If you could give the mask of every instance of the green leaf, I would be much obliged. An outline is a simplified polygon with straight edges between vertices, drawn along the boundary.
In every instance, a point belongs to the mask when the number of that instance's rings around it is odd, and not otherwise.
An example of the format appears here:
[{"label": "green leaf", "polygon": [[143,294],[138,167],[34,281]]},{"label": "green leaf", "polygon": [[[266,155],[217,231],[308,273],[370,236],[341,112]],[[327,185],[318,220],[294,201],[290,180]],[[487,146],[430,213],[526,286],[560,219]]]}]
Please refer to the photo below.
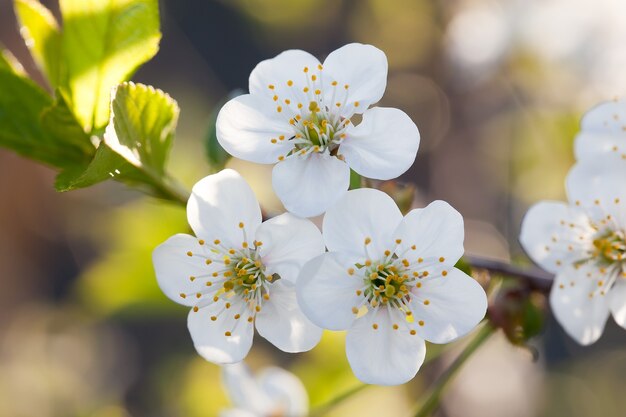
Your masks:
[{"label": "green leaf", "polygon": [[362,180],[360,175],[353,170],[351,168],[350,173],[350,182],[349,189],[357,189],[362,187]]},{"label": "green leaf", "polygon": [[165,166],[172,144],[179,113],[179,109],[176,101],[162,91],[146,85],[127,82],[119,85],[114,93],[111,104],[111,120],[105,132],[104,139],[107,145],[133,165],[154,175],[162,176],[165,172]]},{"label": "green leaf", "polygon": [[116,90],[111,106],[113,110],[110,123],[107,127],[104,140],[99,146],[93,159],[89,163],[79,167],[73,167],[62,172],[57,178],[55,186],[58,191],[67,191],[90,186],[109,179],[114,179],[145,191],[158,197],[178,201],[186,201],[187,197],[184,192],[177,193],[177,187],[165,173],[165,166],[172,143],[179,112],[176,102],[163,92],[142,84],[122,83]]},{"label": "green leaf", "polygon": [[[49,96],[32,81],[13,72],[0,69],[0,146],[8,148],[26,157],[54,166],[64,168],[82,162],[88,157],[84,146],[77,146],[64,135],[59,136],[52,132],[48,132],[44,127],[42,118],[55,104]],[[46,121],[46,127],[51,126]]]},{"label": "green leaf", "polygon": [[62,84],[62,69],[63,61],[61,58],[61,35],[58,24],[52,13],[37,0],[15,0],[14,3],[16,14],[20,23],[20,32],[35,61],[53,87],[58,86]]},{"label": "green leaf", "polygon": [[67,104],[67,99],[61,90],[56,90],[56,99],[53,105],[43,110],[41,114],[41,123],[43,128],[47,133],[55,138],[61,143],[74,147],[83,151],[86,156],[92,156],[95,151],[95,147],[91,142],[89,136],[83,131],[81,126]]},{"label": "green leaf", "polygon": [[60,4],[64,22],[62,43],[68,72],[72,108],[86,131],[90,132],[105,125],[109,116],[110,89],[130,77],[138,67],[156,54],[160,38],[158,0],[61,0]]},{"label": "green leaf", "polygon": [[218,102],[210,116],[209,127],[207,134],[206,133],[205,148],[206,156],[212,169],[217,170],[223,169],[226,163],[231,157],[222,147],[217,140],[216,127],[217,116],[218,116],[220,110],[227,101],[240,95],[244,92],[238,89],[233,91],[225,98]]},{"label": "green leaf", "polygon": [[22,66],[12,53],[8,49],[3,49],[0,43],[0,70],[6,70],[14,73],[18,75],[24,76],[25,74],[24,68]]}]

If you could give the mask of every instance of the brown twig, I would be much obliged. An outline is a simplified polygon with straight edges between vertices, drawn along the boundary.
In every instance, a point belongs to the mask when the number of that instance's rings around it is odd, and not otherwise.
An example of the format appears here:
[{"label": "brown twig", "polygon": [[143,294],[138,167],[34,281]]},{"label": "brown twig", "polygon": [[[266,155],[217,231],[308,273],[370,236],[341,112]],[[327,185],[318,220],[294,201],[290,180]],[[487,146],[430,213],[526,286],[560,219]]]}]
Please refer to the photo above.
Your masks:
[{"label": "brown twig", "polygon": [[493,274],[501,275],[518,279],[526,283],[532,289],[548,293],[553,283],[553,275],[534,267],[530,269],[524,269],[499,261],[473,256],[466,256],[465,258],[472,268],[485,270]]}]

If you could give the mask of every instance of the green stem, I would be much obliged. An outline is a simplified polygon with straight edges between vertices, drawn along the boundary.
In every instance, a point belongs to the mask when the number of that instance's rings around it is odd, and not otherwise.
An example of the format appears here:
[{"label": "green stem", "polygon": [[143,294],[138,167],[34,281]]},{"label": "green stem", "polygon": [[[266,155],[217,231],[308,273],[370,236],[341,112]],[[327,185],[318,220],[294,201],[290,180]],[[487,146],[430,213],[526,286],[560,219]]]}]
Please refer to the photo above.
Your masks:
[{"label": "green stem", "polygon": [[360,392],[371,385],[361,384],[355,386],[339,395],[333,398],[327,402],[313,410],[309,415],[309,417],[319,417],[324,415],[330,411],[333,408],[338,405],[345,400]]},{"label": "green stem", "polygon": [[171,181],[160,179],[160,181],[155,183],[156,186],[164,199],[171,201],[180,205],[186,207],[190,194],[188,191],[178,184]]},{"label": "green stem", "polygon": [[[366,388],[372,386],[367,384],[361,384],[355,386],[335,397],[330,400],[322,405],[317,407],[309,413],[309,417],[318,417],[322,416],[326,414],[333,408],[341,403],[345,400],[360,392]],[[431,356],[427,357],[421,367],[423,367],[438,358],[448,350],[444,348],[440,348],[436,353]]]},{"label": "green stem", "polygon": [[495,328],[487,322],[478,332],[452,364],[438,379],[430,389],[426,395],[426,399],[422,401],[413,415],[415,417],[427,417],[437,410],[441,396],[447,385],[453,378],[462,366],[473,353],[495,332]]}]

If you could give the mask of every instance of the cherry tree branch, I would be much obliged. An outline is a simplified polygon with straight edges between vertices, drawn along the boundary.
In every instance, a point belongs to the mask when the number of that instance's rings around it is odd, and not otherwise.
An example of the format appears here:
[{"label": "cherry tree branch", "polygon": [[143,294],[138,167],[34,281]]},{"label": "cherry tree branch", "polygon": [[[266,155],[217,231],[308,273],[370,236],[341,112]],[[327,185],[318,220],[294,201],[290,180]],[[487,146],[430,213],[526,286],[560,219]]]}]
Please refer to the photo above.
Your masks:
[{"label": "cherry tree branch", "polygon": [[484,270],[494,275],[500,275],[516,279],[527,284],[531,289],[547,293],[551,288],[553,280],[553,275],[535,267],[529,269],[517,267],[504,262],[491,259],[474,256],[466,256],[465,259],[473,269]]}]

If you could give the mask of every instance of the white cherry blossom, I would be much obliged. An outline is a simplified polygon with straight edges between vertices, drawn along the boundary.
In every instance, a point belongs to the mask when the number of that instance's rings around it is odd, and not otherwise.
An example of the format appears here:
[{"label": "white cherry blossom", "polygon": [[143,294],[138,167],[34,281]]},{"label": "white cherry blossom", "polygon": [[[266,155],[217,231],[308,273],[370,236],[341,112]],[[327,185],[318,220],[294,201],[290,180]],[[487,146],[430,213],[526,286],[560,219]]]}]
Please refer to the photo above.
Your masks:
[{"label": "white cherry blossom", "polygon": [[305,417],[308,412],[308,395],[301,381],[293,374],[283,369],[276,367],[269,367],[263,369],[253,376],[247,366],[243,362],[235,364],[224,365],[222,369],[223,383],[235,408],[222,411],[219,417],[273,417],[277,416],[292,417]]},{"label": "white cherry blossom", "polygon": [[592,344],[601,336],[608,317],[611,313],[618,324],[626,329],[626,185],[626,158],[610,153],[579,161],[570,171],[567,181],[569,203],[550,201],[539,202],[528,211],[522,224],[520,242],[528,254],[539,266],[557,275],[550,295],[550,303],[555,317],[569,335],[582,345]]},{"label": "white cherry blossom", "polygon": [[220,364],[241,361],[251,348],[254,330],[281,350],[288,352],[299,352],[309,350],[317,344],[322,332],[304,316],[297,305],[294,285],[301,267],[306,261],[324,252],[324,244],[318,228],[311,222],[286,213],[261,223],[261,210],[252,190],[236,171],[227,169],[201,180],[194,186],[187,207],[188,221],[196,236],[181,234],[174,235],[154,250],[153,261],[159,286],[168,297],[178,303],[192,307],[188,317],[188,327],[198,353],[209,361]]},{"label": "white cherry blossom", "polygon": [[575,142],[575,152],[577,160],[583,160],[609,154],[613,154],[626,159],[626,99],[616,99],[601,103],[589,110],[584,116],[581,123],[581,131],[577,136]]},{"label": "white cherry blossom", "polygon": [[463,254],[464,227],[461,215],[444,201],[435,201],[425,208],[413,210],[404,217],[393,200],[386,193],[371,189],[358,189],[348,192],[326,212],[323,224],[323,235],[329,252],[313,259],[304,266],[297,283],[298,300],[304,313],[318,326],[332,330],[347,330],[346,349],[348,360],[356,376],[363,382],[382,385],[401,384],[413,378],[424,360],[425,340],[435,343],[447,343],[471,331],[485,315],[487,303],[485,292],[477,282],[453,266]]},{"label": "white cherry blossom", "polygon": [[[386,86],[387,62],[385,54],[373,46],[353,43],[346,45],[331,53],[322,64],[312,55],[300,50],[288,50],[271,59],[260,62],[249,76],[249,93],[231,100],[221,110],[217,119],[217,138],[226,151],[238,158],[262,164],[275,164],[272,180],[275,191],[287,210],[300,216],[309,217],[321,214],[349,188],[350,168],[366,177],[383,180],[395,178],[405,172],[414,162],[420,141],[419,131],[407,114],[395,108],[369,107],[381,99]],[[352,122],[354,114],[362,114],[362,122],[355,127]]]}]

